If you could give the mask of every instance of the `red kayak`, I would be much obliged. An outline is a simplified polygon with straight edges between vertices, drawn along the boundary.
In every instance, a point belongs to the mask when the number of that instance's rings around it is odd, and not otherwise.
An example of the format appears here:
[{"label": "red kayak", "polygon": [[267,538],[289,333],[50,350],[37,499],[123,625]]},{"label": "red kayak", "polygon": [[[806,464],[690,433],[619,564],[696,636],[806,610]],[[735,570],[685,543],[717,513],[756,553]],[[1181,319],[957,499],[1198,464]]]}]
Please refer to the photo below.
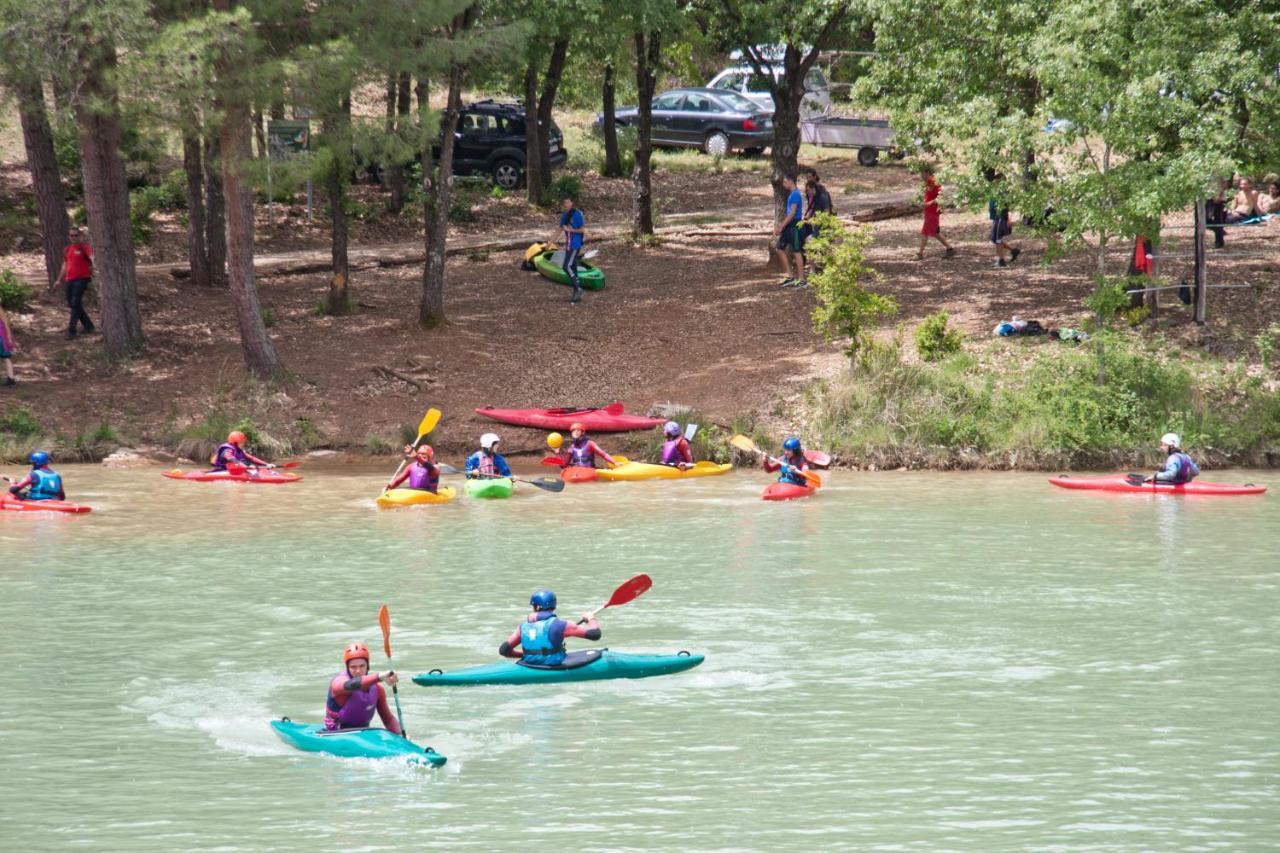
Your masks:
[{"label": "red kayak", "polygon": [[8,492],[0,494],[0,510],[7,511],[30,512],[54,512],[76,514],[81,514],[91,512],[90,506],[57,500],[37,501],[16,499]]},{"label": "red kayak", "polygon": [[784,501],[807,497],[813,495],[816,491],[815,487],[807,485],[803,486],[784,482],[776,482],[766,487],[761,497],[767,501]]},{"label": "red kayak", "polygon": [[250,469],[243,472],[233,473],[229,471],[193,471],[187,472],[177,469],[162,472],[164,476],[171,479],[198,482],[226,482],[276,484],[296,482],[303,478],[299,475],[268,469]]},{"label": "red kayak", "polygon": [[1104,477],[1086,477],[1078,478],[1063,475],[1049,479],[1049,483],[1062,488],[1084,490],[1137,493],[1203,495],[1218,496],[1263,494],[1267,487],[1251,484],[1237,485],[1195,481],[1179,484],[1148,483],[1135,485],[1123,475],[1115,475]]},{"label": "red kayak", "polygon": [[577,466],[567,466],[562,469],[561,477],[567,483],[583,483],[596,481],[598,477],[598,469],[593,467]]},{"label": "red kayak", "polygon": [[663,419],[643,417],[624,413],[620,404],[614,404],[606,408],[505,409],[485,407],[474,409],[477,414],[506,424],[567,432],[573,423],[580,422],[588,432],[617,432],[649,429],[664,423]]}]

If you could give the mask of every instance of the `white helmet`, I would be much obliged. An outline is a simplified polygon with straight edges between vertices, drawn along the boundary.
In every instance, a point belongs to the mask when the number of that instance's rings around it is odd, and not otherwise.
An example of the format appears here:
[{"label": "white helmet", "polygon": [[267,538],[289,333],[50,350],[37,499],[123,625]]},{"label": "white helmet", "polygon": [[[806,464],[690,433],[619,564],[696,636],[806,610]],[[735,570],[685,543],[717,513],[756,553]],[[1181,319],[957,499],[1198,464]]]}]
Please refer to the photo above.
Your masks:
[{"label": "white helmet", "polygon": [[481,447],[485,449],[491,449],[499,443],[500,439],[498,435],[494,433],[487,433],[482,435],[480,441]]},{"label": "white helmet", "polygon": [[1167,433],[1160,438],[1162,444],[1175,448],[1180,447],[1180,439],[1178,435],[1174,433]]}]

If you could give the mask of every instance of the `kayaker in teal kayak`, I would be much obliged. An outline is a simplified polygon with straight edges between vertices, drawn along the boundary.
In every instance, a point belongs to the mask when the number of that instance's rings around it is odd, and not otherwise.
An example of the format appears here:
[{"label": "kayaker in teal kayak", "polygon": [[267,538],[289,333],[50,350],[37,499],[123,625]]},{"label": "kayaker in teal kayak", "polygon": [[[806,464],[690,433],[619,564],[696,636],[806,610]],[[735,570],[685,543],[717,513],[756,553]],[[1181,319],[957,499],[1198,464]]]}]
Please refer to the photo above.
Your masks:
[{"label": "kayaker in teal kayak", "polygon": [[362,643],[351,643],[344,651],[345,674],[340,673],[331,679],[325,709],[325,729],[333,730],[367,727],[376,710],[386,729],[396,734],[401,734],[399,723],[389,707],[383,683],[394,686],[399,682],[395,672],[369,673],[369,650]]},{"label": "kayaker in teal kayak", "polygon": [[1178,484],[1189,482],[1201,473],[1199,469],[1190,456],[1180,450],[1180,439],[1178,435],[1173,433],[1168,433],[1161,437],[1161,450],[1167,454],[1167,461],[1164,469],[1145,480],[1145,482],[1157,482]]},{"label": "kayaker in teal kayak", "polygon": [[42,450],[36,450],[30,454],[29,458],[32,468],[28,475],[10,486],[9,491],[14,497],[20,500],[32,501],[65,500],[61,476],[49,466],[50,457],[48,453]]},{"label": "kayaker in teal kayak", "polygon": [[617,466],[615,460],[592,440],[588,438],[582,423],[576,422],[571,425],[571,442],[561,447],[561,455],[566,466],[596,468],[596,456],[601,457],[611,468]]},{"label": "kayaker in teal kayak", "polygon": [[424,443],[415,449],[410,445],[406,445],[405,454],[412,454],[414,461],[386,485],[387,492],[408,481],[406,488],[438,493],[440,470],[434,459],[433,447]]},{"label": "kayaker in teal kayak", "polygon": [[237,430],[229,433],[226,441],[218,447],[212,459],[212,471],[226,471],[229,463],[238,463],[245,466],[253,465],[258,467],[275,468],[273,464],[249,454],[244,448],[247,439],[244,432]]},{"label": "kayaker in teal kayak", "polygon": [[481,436],[481,449],[472,454],[465,462],[465,474],[467,478],[486,478],[503,477],[510,478],[512,473],[504,457],[497,453],[497,447],[500,442],[500,437],[494,433],[487,433]]},{"label": "kayaker in teal kayak", "polygon": [[520,626],[499,646],[499,654],[504,657],[521,659],[525,664],[540,666],[557,666],[564,661],[566,653],[564,642],[566,637],[578,637],[593,641],[601,640],[602,633],[594,614],[588,613],[582,616],[585,626],[571,623],[557,617],[555,611],[557,603],[555,593],[547,589],[539,589],[532,594],[530,601],[533,611]]},{"label": "kayaker in teal kayak", "polygon": [[693,458],[690,443],[682,434],[679,424],[674,421],[667,421],[664,426],[664,442],[661,460],[661,464],[676,467],[683,470],[693,466]]},{"label": "kayaker in teal kayak", "polygon": [[802,486],[808,484],[807,480],[800,472],[808,470],[809,464],[805,456],[800,440],[793,436],[787,438],[783,443],[783,453],[778,462],[772,461],[768,456],[764,456],[763,465],[765,470],[771,472],[780,471],[779,482],[789,483]]}]

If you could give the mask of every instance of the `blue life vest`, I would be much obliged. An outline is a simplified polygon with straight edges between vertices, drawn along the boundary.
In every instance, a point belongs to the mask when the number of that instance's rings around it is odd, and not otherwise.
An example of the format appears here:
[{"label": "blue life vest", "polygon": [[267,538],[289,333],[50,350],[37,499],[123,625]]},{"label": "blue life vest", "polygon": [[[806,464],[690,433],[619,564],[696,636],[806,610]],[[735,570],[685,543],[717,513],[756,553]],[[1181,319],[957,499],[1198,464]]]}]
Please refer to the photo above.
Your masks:
[{"label": "blue life vest", "polygon": [[779,477],[779,482],[789,483],[802,486],[808,484],[807,480],[800,472],[800,466],[806,463],[806,459],[801,454],[798,460],[788,454],[780,459],[783,464],[791,466],[791,472],[783,471]]},{"label": "blue life vest", "polygon": [[33,501],[58,500],[62,489],[61,476],[52,470],[45,468],[33,468],[31,475],[34,480],[28,490],[26,499]]},{"label": "blue life vest", "polygon": [[558,665],[564,661],[566,654],[564,646],[564,632],[568,623],[556,617],[554,613],[544,611],[536,614],[538,620],[531,622],[526,620],[520,627],[520,644],[525,662],[540,665]]}]

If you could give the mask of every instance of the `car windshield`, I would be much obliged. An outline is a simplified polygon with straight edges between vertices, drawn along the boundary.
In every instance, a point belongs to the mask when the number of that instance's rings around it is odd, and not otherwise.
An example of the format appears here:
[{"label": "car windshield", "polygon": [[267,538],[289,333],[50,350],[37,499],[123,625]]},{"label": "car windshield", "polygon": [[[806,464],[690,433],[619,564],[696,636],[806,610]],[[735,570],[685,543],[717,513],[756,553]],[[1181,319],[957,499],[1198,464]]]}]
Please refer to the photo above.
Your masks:
[{"label": "car windshield", "polygon": [[717,97],[735,111],[748,113],[761,111],[761,107],[753,101],[735,92],[719,92]]}]

